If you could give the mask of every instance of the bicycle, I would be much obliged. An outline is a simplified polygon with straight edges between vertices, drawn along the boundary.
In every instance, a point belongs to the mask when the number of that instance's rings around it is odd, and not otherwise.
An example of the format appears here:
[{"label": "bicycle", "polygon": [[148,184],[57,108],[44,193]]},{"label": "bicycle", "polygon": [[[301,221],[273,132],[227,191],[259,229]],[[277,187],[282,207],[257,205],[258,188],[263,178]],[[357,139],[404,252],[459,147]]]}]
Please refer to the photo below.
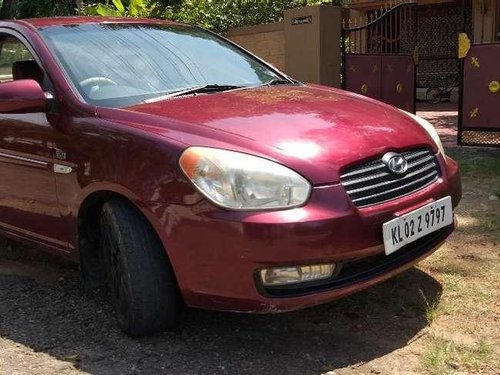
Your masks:
[{"label": "bicycle", "polygon": [[451,101],[451,93],[456,84],[455,80],[451,85],[447,86],[441,87],[428,88],[426,92],[426,101],[431,104],[436,104],[445,101]]}]

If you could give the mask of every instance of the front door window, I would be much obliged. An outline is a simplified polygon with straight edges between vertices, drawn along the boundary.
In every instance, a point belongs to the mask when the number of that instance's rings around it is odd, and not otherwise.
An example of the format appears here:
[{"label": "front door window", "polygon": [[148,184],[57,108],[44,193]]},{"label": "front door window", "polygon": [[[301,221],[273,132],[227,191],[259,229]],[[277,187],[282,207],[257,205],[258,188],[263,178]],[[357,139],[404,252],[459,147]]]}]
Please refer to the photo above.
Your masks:
[{"label": "front door window", "polygon": [[0,38],[0,83],[5,82],[11,81],[14,79],[13,74],[13,69],[16,62],[25,61],[33,61],[33,57],[27,48],[18,39],[7,37],[2,40]]}]

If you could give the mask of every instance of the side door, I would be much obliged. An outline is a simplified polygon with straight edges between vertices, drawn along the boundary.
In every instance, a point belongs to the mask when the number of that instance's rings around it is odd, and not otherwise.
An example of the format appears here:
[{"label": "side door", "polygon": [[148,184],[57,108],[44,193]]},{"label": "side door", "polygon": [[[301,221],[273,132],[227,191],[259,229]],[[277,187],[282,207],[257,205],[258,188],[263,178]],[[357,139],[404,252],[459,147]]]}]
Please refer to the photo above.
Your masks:
[{"label": "side door", "polygon": [[[0,230],[16,236],[37,242],[46,246],[63,250],[67,248],[67,244],[61,240],[62,221],[59,210],[56,194],[55,177],[53,169],[53,142],[55,129],[49,124],[46,113],[38,113],[12,114],[0,113]],[[26,42],[15,36],[0,31],[0,86],[6,82],[21,79],[35,79],[45,89],[51,85],[48,78],[34,58],[34,53]]]}]

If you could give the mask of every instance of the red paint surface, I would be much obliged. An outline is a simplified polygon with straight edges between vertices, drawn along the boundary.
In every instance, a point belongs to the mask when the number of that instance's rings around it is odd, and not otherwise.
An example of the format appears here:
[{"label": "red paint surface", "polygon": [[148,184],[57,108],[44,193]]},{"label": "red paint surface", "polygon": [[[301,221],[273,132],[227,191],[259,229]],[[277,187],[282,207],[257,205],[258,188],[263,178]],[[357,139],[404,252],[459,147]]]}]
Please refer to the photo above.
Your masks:
[{"label": "red paint surface", "polygon": [[39,84],[33,80],[19,80],[17,81],[4,83],[0,87],[0,113],[27,113],[45,111],[46,101],[44,94]]},{"label": "red paint surface", "polygon": [[[400,199],[362,209],[354,207],[339,182],[339,173],[343,168],[386,152],[424,146],[437,150],[426,133],[408,117],[392,107],[354,94],[319,86],[283,86],[178,98],[127,109],[96,108],[81,102],[34,28],[23,22],[1,22],[0,31],[14,30],[29,41],[54,85],[58,109],[49,114],[41,113],[26,115],[0,114],[0,153],[7,156],[0,158],[0,227],[3,232],[60,253],[77,256],[78,220],[81,207],[101,192],[113,192],[129,199],[142,211],[160,237],[174,267],[181,291],[188,305],[237,311],[273,311],[294,309],[327,301],[374,284],[410,266],[406,264],[391,272],[346,288],[299,297],[279,299],[266,298],[258,290],[253,276],[257,269],[268,266],[339,261],[383,252],[381,225],[398,212],[450,194],[456,206],[461,196],[458,168],[452,160],[438,155],[442,173],[440,179],[429,187]],[[262,156],[289,166],[305,176],[314,186],[309,202],[301,208],[269,212],[233,212],[217,208],[205,200],[179,170],[177,163],[180,154],[190,144],[225,148]],[[91,19],[47,19],[28,22],[36,26],[74,22],[97,22]],[[54,174],[52,168],[54,163],[72,167],[74,172],[66,175]],[[58,149],[65,152],[65,160],[54,159]]]}]

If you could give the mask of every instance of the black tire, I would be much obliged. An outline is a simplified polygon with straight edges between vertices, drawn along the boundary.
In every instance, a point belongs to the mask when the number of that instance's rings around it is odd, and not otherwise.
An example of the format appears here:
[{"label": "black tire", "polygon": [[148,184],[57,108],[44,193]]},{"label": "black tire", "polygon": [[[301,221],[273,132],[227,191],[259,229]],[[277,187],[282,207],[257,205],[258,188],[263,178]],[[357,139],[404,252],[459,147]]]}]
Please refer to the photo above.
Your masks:
[{"label": "black tire", "polygon": [[426,95],[426,99],[428,103],[432,104],[436,104],[440,102],[440,94],[439,90],[435,89],[428,89]]},{"label": "black tire", "polygon": [[133,337],[138,337],[162,331],[173,327],[177,323],[182,304],[172,267],[160,241],[150,225],[140,212],[131,203],[117,199],[106,202],[103,207],[101,215],[101,250],[104,256],[107,273],[107,279],[110,301],[114,308],[120,328],[127,334]]}]

